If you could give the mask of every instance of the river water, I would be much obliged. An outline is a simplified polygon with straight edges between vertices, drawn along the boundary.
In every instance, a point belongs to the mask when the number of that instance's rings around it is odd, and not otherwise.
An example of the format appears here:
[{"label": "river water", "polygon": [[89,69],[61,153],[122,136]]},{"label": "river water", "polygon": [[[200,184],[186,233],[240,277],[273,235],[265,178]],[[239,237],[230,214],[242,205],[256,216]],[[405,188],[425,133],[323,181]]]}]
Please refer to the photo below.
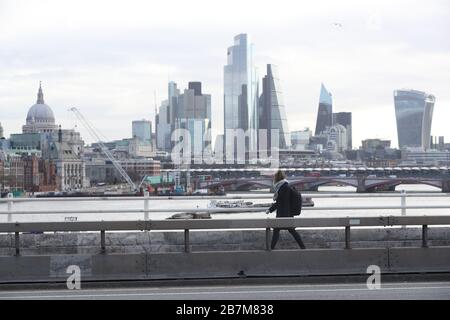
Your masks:
[{"label": "river water", "polygon": [[[144,209],[144,200],[118,201],[115,201],[47,201],[14,203],[11,216],[9,216],[10,221],[17,222],[62,221],[72,220],[81,221],[120,220],[135,220],[144,219],[144,213],[117,213],[85,214],[63,213],[68,210],[134,210]],[[332,198],[326,199],[316,198],[311,194],[316,207],[374,206],[393,206],[400,205],[400,198]],[[161,212],[149,213],[149,218],[154,220],[167,218],[177,212],[181,212],[185,209],[206,208],[210,200],[150,200],[150,209],[173,209],[173,212]],[[306,208],[302,212],[302,217],[336,217],[361,216],[401,215],[400,209],[392,210],[345,210],[334,211],[328,210],[318,210],[311,211]],[[428,197],[426,198],[407,198],[407,205],[450,205],[450,197]],[[267,216],[263,211],[254,213],[212,214],[212,219],[266,218]],[[400,185],[396,190],[404,190],[408,192],[440,192],[440,190],[426,185]],[[450,209],[417,210],[407,209],[407,215],[450,215]],[[356,190],[352,187],[334,187],[324,186],[319,189],[319,193],[331,193],[352,192]],[[56,211],[62,210],[60,214],[14,214],[14,211],[37,211],[49,210]],[[7,203],[0,203],[0,222],[8,221],[7,209]],[[269,203],[271,199],[251,199],[252,194],[241,193],[237,195],[248,196],[249,201],[256,203]]]}]

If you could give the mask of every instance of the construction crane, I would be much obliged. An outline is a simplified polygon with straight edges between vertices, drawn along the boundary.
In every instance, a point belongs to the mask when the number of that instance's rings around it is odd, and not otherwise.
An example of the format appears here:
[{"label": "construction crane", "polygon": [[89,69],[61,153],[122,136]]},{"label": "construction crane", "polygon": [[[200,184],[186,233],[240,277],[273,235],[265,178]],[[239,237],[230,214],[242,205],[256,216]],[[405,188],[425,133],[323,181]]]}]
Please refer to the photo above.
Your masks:
[{"label": "construction crane", "polygon": [[97,141],[106,157],[111,161],[114,166],[129,185],[133,191],[137,191],[137,188],[135,184],[117,160],[113,156],[108,149],[101,140],[98,133],[94,127],[83,115],[77,108],[74,107],[69,109],[70,112],[71,110],[82,123],[89,132],[92,137]]}]

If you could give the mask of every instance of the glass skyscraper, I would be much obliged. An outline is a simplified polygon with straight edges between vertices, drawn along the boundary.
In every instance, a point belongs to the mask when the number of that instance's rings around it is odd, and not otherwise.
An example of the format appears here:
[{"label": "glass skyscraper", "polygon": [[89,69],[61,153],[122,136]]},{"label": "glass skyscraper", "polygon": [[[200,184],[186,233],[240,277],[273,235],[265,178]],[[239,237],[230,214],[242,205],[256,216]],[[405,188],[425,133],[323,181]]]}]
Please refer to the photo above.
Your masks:
[{"label": "glass skyscraper", "polygon": [[285,149],[290,146],[290,141],[289,132],[283,97],[277,67],[271,64],[267,64],[267,75],[263,78],[262,91],[259,106],[259,129],[267,129],[267,148],[271,150],[271,129],[277,129],[279,134],[279,139],[278,148]]},{"label": "glass skyscraper", "polygon": [[248,140],[246,150],[256,151],[257,145],[257,139],[258,119],[257,114],[258,110],[258,81],[256,69],[253,64],[253,44],[251,44],[247,34],[240,34],[234,37],[234,45],[228,48],[227,53],[227,65],[224,66],[224,123],[225,141],[227,141],[227,129],[242,129],[245,131],[252,129]]},{"label": "glass skyscraper", "polygon": [[339,124],[345,127],[347,131],[347,149],[352,149],[352,113],[350,112],[339,112],[337,113],[333,113],[332,117],[333,119],[332,123],[335,125]]},{"label": "glass skyscraper", "polygon": [[175,129],[185,129],[189,131],[191,139],[191,153],[194,158],[201,159],[206,149],[211,147],[211,95],[202,93],[202,86],[201,82],[189,82],[189,89],[184,90],[183,94],[178,95],[177,103],[178,107],[177,116],[175,120]]},{"label": "glass skyscraper", "polygon": [[142,141],[146,142],[151,143],[152,137],[152,125],[151,121],[143,119],[144,120],[137,120],[132,122],[132,136],[138,138]]},{"label": "glass skyscraper", "polygon": [[326,128],[332,126],[332,97],[331,93],[327,90],[322,83],[319,101],[319,107],[318,111],[315,132],[316,137],[326,130]]},{"label": "glass skyscraper", "polygon": [[398,138],[399,148],[411,147],[412,148],[422,148],[424,151],[430,148],[432,118],[435,100],[434,96],[421,91],[411,90],[398,90],[394,92],[394,98]]},{"label": "glass skyscraper", "polygon": [[177,84],[171,80],[168,84],[168,99],[163,101],[162,102],[159,108],[159,112],[155,118],[156,138],[157,144],[157,148],[167,152],[171,152],[173,145],[171,138],[172,133],[175,129],[175,119],[177,119],[179,115],[178,98],[180,94],[180,90],[177,88]]},{"label": "glass skyscraper", "polygon": [[171,134],[172,132],[170,118],[170,106],[168,100],[164,100],[161,104],[159,108],[159,112],[156,118],[156,134],[157,148],[162,151],[171,152]]}]

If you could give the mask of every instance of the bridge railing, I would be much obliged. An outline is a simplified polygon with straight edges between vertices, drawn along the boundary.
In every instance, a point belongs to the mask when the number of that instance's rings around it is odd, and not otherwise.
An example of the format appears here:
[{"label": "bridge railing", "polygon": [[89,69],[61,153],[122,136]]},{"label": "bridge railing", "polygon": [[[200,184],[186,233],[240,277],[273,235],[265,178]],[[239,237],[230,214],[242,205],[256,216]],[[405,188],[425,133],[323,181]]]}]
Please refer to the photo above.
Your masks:
[{"label": "bridge railing", "polygon": [[[13,215],[38,215],[43,214],[47,215],[58,214],[127,214],[143,214],[144,220],[149,220],[151,213],[176,213],[180,212],[187,213],[227,213],[231,214],[264,212],[267,208],[263,207],[233,208],[173,208],[167,209],[151,207],[152,201],[206,200],[257,200],[268,199],[272,200],[272,194],[252,194],[241,196],[234,195],[224,196],[177,196],[155,197],[151,196],[135,197],[113,197],[49,198],[10,198],[0,199],[0,205],[5,203],[7,204],[6,211],[0,211],[0,216],[7,215],[7,222],[13,222]],[[325,206],[303,207],[302,211],[351,211],[362,210],[366,211],[387,210],[400,210],[401,215],[405,216],[408,209],[413,210],[426,209],[424,210],[443,209],[450,209],[450,204],[427,205],[407,205],[407,198],[450,198],[450,194],[445,193],[410,193],[403,192],[391,194],[355,194],[351,193],[345,194],[301,194],[305,197],[310,197],[313,199],[321,199],[382,198],[400,198],[400,205],[368,206],[361,205],[355,206]],[[61,209],[50,210],[46,209],[28,210],[14,210],[14,203],[32,202],[38,209],[41,202],[57,203],[61,202],[105,202],[118,201],[122,202],[133,201],[143,201],[143,209],[95,209],[83,210],[74,208],[73,210]]]},{"label": "bridge railing", "polygon": [[20,256],[20,233],[66,232],[70,231],[75,232],[100,232],[100,244],[102,253],[106,253],[106,231],[184,231],[184,252],[191,253],[190,236],[190,230],[209,230],[252,229],[265,229],[266,250],[270,252],[271,228],[345,228],[345,249],[351,249],[351,228],[360,227],[392,227],[405,225],[422,227],[422,247],[428,247],[428,226],[450,225],[450,216],[414,216],[410,217],[394,216],[380,216],[378,217],[304,218],[283,218],[255,219],[195,220],[151,220],[125,221],[51,222],[5,223],[0,223],[0,233],[14,233],[15,254]]},{"label": "bridge railing", "polygon": [[[52,202],[79,201],[104,201],[153,200],[219,200],[234,200],[257,199],[272,199],[274,195],[270,193],[260,194],[250,192],[244,195],[238,195],[230,194],[225,196],[223,195],[203,195],[181,196],[147,196],[115,197],[102,196],[92,197],[71,197],[35,198],[0,198],[0,203],[41,202],[39,201]],[[302,196],[314,198],[350,198],[398,198],[402,197],[411,198],[435,197],[450,198],[450,193],[432,192],[405,192],[383,193],[368,193],[360,194],[351,192],[341,193],[328,193],[324,192],[316,193],[312,193],[302,192]]]}]

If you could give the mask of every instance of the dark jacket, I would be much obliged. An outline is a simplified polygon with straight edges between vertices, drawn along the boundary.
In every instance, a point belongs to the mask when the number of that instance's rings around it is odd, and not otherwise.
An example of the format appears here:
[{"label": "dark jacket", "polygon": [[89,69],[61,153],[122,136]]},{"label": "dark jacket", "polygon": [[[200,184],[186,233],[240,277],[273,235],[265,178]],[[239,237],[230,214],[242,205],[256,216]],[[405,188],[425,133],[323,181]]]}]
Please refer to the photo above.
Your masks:
[{"label": "dark jacket", "polygon": [[269,209],[270,212],[277,210],[276,218],[277,217],[294,217],[291,213],[290,206],[290,188],[288,183],[284,183],[280,188],[276,200]]}]

